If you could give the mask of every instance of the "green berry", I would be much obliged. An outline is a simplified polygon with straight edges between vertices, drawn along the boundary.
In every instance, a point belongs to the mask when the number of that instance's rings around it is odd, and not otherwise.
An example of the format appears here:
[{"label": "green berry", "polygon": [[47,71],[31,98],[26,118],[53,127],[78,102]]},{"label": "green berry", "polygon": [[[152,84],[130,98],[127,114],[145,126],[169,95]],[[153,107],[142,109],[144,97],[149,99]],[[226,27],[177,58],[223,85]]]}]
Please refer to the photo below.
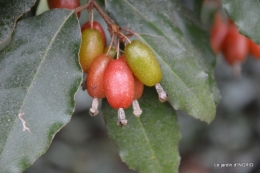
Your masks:
[{"label": "green berry", "polygon": [[85,29],[82,33],[82,39],[80,51],[79,57],[80,55],[80,63],[82,68],[85,73],[88,73],[89,67],[90,69],[91,64],[95,58],[96,57],[101,54],[102,54],[104,50],[104,46],[102,38],[99,32],[95,29]]},{"label": "green berry", "polygon": [[134,40],[126,46],[124,50],[127,63],[135,76],[144,84],[147,86],[153,86],[161,81],[162,76],[162,72],[159,64],[152,51],[148,46],[137,40]]}]

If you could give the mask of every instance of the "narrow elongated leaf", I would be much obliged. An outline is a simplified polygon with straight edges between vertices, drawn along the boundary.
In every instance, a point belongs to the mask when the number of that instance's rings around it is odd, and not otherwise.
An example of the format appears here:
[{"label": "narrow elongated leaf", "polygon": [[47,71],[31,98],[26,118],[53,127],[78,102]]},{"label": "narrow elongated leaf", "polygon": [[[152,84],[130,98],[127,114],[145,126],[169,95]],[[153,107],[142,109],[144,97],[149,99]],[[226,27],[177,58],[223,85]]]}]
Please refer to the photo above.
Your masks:
[{"label": "narrow elongated leaf", "polygon": [[131,29],[139,33],[140,39],[152,48],[160,63],[163,73],[162,85],[169,95],[169,103],[176,109],[185,111],[194,117],[209,123],[215,118],[216,105],[219,100],[219,93],[213,76],[214,56],[209,46],[209,41],[205,35],[205,31],[199,27],[199,23],[194,20],[191,15],[186,14],[187,10],[182,6],[178,0],[168,1],[170,0],[157,1],[145,0],[141,1],[129,0],[124,0],[119,2],[115,0],[106,0],[106,8],[113,19],[120,25]]},{"label": "narrow elongated leaf", "polygon": [[240,32],[254,40],[256,42],[260,44],[260,32],[255,32],[260,30],[260,17],[259,19],[260,13],[260,4],[259,0],[250,0],[242,1],[226,0],[222,0],[223,6],[223,7],[228,14],[231,18],[236,24]]},{"label": "narrow elongated leaf", "polygon": [[36,0],[22,0],[24,1],[18,0],[0,0],[0,43],[7,39],[10,36],[14,29],[15,28],[16,20],[24,14],[22,13],[24,13],[30,10],[31,7],[35,4]]},{"label": "narrow elongated leaf", "polygon": [[131,108],[125,110],[128,121],[128,125],[121,128],[116,125],[117,117],[117,111],[111,108],[105,100],[102,105],[104,117],[106,122],[109,135],[117,144],[120,150],[120,155],[123,161],[127,163],[130,168],[137,170],[141,173],[177,173],[180,159],[178,149],[178,145],[180,138],[176,112],[174,110],[168,103],[160,103],[158,100],[158,96],[154,88],[146,88],[142,98],[138,100],[143,111],[143,114],[138,118],[133,115]]},{"label": "narrow elongated leaf", "polygon": [[78,54],[80,43],[80,30],[77,18],[73,11],[65,10],[53,10],[45,13],[39,16],[33,17],[19,22],[13,36],[13,40],[7,48],[0,52],[0,137],[0,172],[9,173],[21,172],[38,158],[42,154],[46,151],[50,143],[57,131],[69,121],[74,108],[74,95],[79,85],[81,78],[81,71],[78,62]]}]

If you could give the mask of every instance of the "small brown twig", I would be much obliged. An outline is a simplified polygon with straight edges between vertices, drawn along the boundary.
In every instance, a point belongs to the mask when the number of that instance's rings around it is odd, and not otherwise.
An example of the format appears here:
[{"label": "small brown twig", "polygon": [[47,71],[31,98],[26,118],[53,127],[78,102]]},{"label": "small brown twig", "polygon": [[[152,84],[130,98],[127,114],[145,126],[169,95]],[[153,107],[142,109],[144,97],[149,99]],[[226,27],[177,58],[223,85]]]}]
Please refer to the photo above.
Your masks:
[{"label": "small brown twig", "polygon": [[[97,10],[104,20],[108,28],[111,38],[115,36],[118,38],[119,42],[121,42],[125,43],[126,40],[129,43],[131,43],[130,39],[128,39],[134,35],[138,35],[135,32],[127,28],[116,25],[115,23],[102,9],[95,1],[96,0],[89,0],[86,4],[75,9],[75,12],[78,12],[85,9],[92,13],[90,19],[89,19],[91,22],[91,27],[92,29],[93,21],[93,8],[95,8]],[[114,41],[112,41],[115,46],[118,47],[118,44],[116,40],[114,38]],[[122,33],[122,31],[126,32],[126,34]]]}]

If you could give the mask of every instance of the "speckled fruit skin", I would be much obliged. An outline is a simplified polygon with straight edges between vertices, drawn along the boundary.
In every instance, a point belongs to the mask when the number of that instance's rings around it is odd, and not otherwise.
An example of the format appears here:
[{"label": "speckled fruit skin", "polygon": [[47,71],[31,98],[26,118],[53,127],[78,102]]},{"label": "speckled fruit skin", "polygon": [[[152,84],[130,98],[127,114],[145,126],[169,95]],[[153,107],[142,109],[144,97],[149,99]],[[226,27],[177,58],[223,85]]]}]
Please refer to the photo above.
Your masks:
[{"label": "speckled fruit skin", "polygon": [[103,54],[98,56],[97,56],[92,63],[91,68],[90,66],[89,72],[86,79],[86,87],[88,92],[91,97],[96,98],[103,98],[105,97],[104,80],[104,75],[107,65],[112,58],[110,56]]},{"label": "speckled fruit skin", "polygon": [[143,83],[141,82],[134,76],[134,100],[136,100],[140,98],[142,96],[144,87]]},{"label": "speckled fruit skin", "polygon": [[236,24],[230,23],[229,26],[227,34],[223,42],[222,48],[222,52],[226,60],[230,65],[234,65],[235,63],[239,63],[243,62],[246,58],[248,53],[248,45],[247,38],[238,32],[238,30],[235,25]]},{"label": "speckled fruit skin", "polygon": [[[48,4],[50,9],[59,8],[75,9],[76,8],[80,6],[80,1],[78,0],[48,0]],[[79,13],[78,11],[77,16],[80,17],[80,12]]]},{"label": "speckled fruit skin", "polygon": [[[101,26],[99,22],[95,21],[93,21],[93,29],[94,29],[98,30],[102,38],[104,46],[106,46],[106,36],[102,26]],[[81,28],[81,32],[88,28],[91,28],[90,22],[89,21],[85,23]]]},{"label": "speckled fruit skin", "polygon": [[115,59],[117,60],[112,60],[109,62],[105,71],[104,78],[104,82],[106,97],[111,107],[115,109],[123,108],[124,109],[128,108],[131,104],[133,100],[134,94],[134,78],[132,73],[130,69],[125,61],[121,59]]},{"label": "speckled fruit skin", "polygon": [[213,25],[210,31],[210,40],[211,46],[215,54],[218,54],[220,51],[224,40],[228,30],[228,26],[226,22],[222,19],[221,13],[217,12],[215,15]]},{"label": "speckled fruit skin", "polygon": [[80,63],[82,68],[85,73],[88,73],[89,67],[90,69],[91,64],[95,58],[97,56],[103,53],[104,49],[104,47],[101,35],[100,34],[96,29],[85,29],[82,33],[82,39],[80,51],[79,55],[80,57]]},{"label": "speckled fruit skin", "polygon": [[[144,84],[140,81],[134,76],[134,98],[133,100],[139,99],[142,95],[144,87]],[[121,59],[125,61],[126,61],[125,56],[124,54],[120,56],[119,59]]]},{"label": "speckled fruit skin", "polygon": [[250,39],[248,39],[248,42],[249,52],[254,58],[259,59],[260,59],[260,45],[257,44]]},{"label": "speckled fruit skin", "polygon": [[131,69],[134,75],[144,84],[148,86],[153,86],[161,81],[162,77],[162,72],[160,66],[151,49],[147,46],[141,42],[137,40],[135,40],[128,44],[127,44],[124,50],[127,63]]}]

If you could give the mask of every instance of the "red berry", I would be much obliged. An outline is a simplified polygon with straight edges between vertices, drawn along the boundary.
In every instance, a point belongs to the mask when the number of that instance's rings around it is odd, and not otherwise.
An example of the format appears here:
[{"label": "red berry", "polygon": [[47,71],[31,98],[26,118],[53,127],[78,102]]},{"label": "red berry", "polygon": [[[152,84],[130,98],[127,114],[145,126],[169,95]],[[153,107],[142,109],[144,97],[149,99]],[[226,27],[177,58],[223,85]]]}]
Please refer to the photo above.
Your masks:
[{"label": "red berry", "polygon": [[238,30],[235,25],[235,24],[230,23],[229,26],[227,34],[223,42],[222,51],[224,56],[226,60],[230,65],[234,65],[236,63],[242,62],[246,59],[248,52],[248,45],[247,38],[238,32]]},{"label": "red berry", "polygon": [[252,56],[253,55],[256,59],[260,59],[260,45],[257,44],[250,39],[248,39],[249,54],[250,52]]},{"label": "red berry", "polygon": [[130,69],[125,61],[121,59],[115,59],[117,60],[112,60],[109,62],[105,71],[104,80],[105,91],[108,102],[112,108],[117,109],[122,108],[126,109],[130,106],[133,100],[134,94],[134,78],[132,73]]},{"label": "red berry", "polygon": [[[95,21],[93,21],[93,29],[94,29],[98,30],[102,38],[104,45],[105,47],[106,45],[106,36],[102,26],[101,26],[99,22]],[[86,29],[89,28],[91,28],[90,22],[89,21],[85,23],[81,28],[81,32]]]},{"label": "red berry", "polygon": [[142,95],[144,87],[144,84],[141,82],[134,76],[134,100],[135,100],[139,99]]},{"label": "red berry", "polygon": [[104,73],[107,66],[107,65],[112,58],[110,56],[103,54],[98,56],[97,56],[92,63],[87,76],[86,82],[87,90],[90,96],[94,98],[103,98],[105,97],[104,80]]},{"label": "red berry", "polygon": [[[139,99],[142,95],[144,87],[144,84],[140,81],[134,76],[134,100],[135,100]],[[122,55],[118,58],[123,60],[126,61],[125,55]]]},{"label": "red berry", "polygon": [[215,15],[213,25],[210,31],[210,40],[211,46],[215,54],[219,53],[220,50],[223,43],[225,37],[227,33],[228,27],[226,23],[223,19],[221,15],[221,13],[217,12]]},{"label": "red berry", "polygon": [[[50,9],[59,8],[75,9],[76,8],[80,6],[80,1],[78,0],[48,0],[48,4]],[[78,11],[77,16],[80,17],[80,12],[79,13]]]}]

